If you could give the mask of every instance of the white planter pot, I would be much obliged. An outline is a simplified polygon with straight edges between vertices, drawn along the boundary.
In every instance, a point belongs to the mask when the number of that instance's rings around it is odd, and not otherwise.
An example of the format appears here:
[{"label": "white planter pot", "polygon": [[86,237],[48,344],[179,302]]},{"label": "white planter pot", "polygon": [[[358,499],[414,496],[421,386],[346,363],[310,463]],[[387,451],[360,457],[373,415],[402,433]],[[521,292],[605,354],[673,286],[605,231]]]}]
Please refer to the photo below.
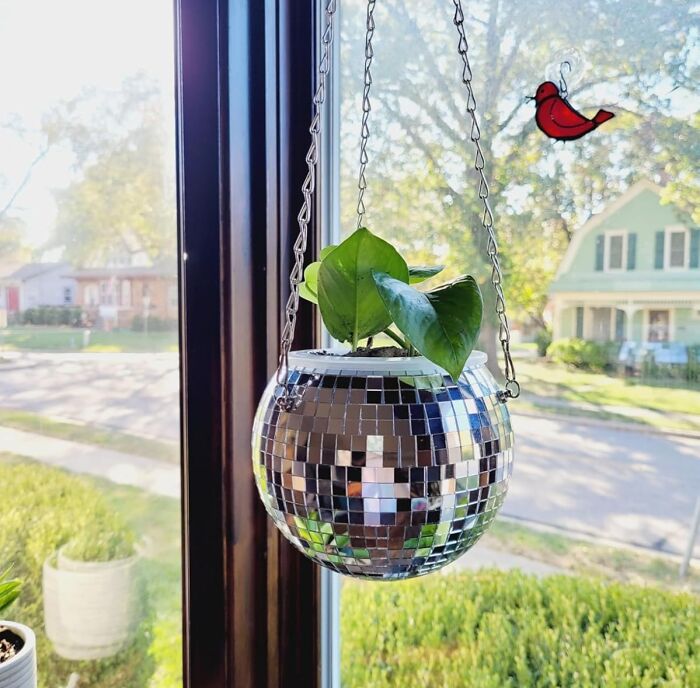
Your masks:
[{"label": "white planter pot", "polygon": [[44,612],[46,633],[59,656],[72,660],[85,660],[105,658],[116,654],[130,639],[138,623],[138,595],[137,572],[138,556],[107,562],[83,562],[72,560],[60,551],[45,562],[43,569]]},{"label": "white planter pot", "polygon": [[24,645],[18,654],[9,661],[0,664],[0,688],[36,688],[37,684],[36,651],[36,642],[34,633],[30,628],[16,623],[0,620],[0,627],[5,626],[24,640]]}]

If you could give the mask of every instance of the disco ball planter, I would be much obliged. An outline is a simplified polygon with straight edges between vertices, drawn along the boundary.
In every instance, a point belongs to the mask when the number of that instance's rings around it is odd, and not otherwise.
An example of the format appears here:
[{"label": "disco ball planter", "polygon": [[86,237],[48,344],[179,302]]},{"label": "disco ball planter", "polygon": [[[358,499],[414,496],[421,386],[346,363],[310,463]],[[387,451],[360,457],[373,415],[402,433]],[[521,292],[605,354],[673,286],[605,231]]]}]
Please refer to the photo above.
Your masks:
[{"label": "disco ball planter", "polygon": [[287,412],[277,403],[284,390],[273,378],[262,397],[254,422],[252,446],[255,480],[267,512],[288,540],[307,556],[333,571],[356,577],[391,580],[424,575],[450,563],[474,545],[493,520],[506,495],[513,459],[513,436],[509,413],[482,352],[472,352],[457,382],[443,370],[423,357],[399,358],[349,357],[336,353],[304,351],[289,354],[289,382],[300,403]]}]

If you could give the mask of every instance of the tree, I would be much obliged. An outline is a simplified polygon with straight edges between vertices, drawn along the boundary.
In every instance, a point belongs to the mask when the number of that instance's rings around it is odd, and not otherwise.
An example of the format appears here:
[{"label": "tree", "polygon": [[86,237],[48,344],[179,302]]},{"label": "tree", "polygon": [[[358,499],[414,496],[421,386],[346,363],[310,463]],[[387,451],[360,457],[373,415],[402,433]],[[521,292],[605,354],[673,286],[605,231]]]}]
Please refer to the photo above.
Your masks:
[{"label": "tree", "polygon": [[[514,318],[541,321],[548,288],[564,250],[576,228],[640,176],[669,182],[669,199],[684,196],[697,211],[698,120],[687,122],[675,112],[675,102],[692,92],[697,82],[697,69],[689,58],[689,44],[699,21],[684,0],[528,0],[490,0],[464,5],[471,12],[466,19],[478,112],[511,313]],[[460,271],[475,273],[483,284],[488,281],[488,265],[483,261],[484,241],[466,109],[450,1],[433,0],[417,3],[388,0],[377,7],[370,128],[380,134],[370,139],[368,226],[402,245],[404,252],[425,262],[438,262],[447,252]],[[547,66],[561,48],[576,48],[589,64],[581,81],[570,89],[571,102],[587,111],[606,106],[618,116],[591,136],[564,145],[545,138],[534,126],[534,108],[525,100],[543,79]],[[355,95],[360,93],[364,58],[364,0],[348,0],[343,6],[343,69],[342,136],[343,156],[342,191],[343,227],[353,227],[360,106]],[[494,354],[495,322],[484,322],[485,348]]]},{"label": "tree", "polygon": [[126,80],[118,94],[89,91],[55,109],[45,120],[44,128],[72,148],[75,158],[76,180],[55,194],[59,211],[52,245],[65,247],[65,257],[78,265],[104,263],[111,256],[124,250],[145,251],[153,261],[173,259],[176,251],[174,161],[174,135],[170,126],[171,113],[164,113],[158,87],[140,75]]}]

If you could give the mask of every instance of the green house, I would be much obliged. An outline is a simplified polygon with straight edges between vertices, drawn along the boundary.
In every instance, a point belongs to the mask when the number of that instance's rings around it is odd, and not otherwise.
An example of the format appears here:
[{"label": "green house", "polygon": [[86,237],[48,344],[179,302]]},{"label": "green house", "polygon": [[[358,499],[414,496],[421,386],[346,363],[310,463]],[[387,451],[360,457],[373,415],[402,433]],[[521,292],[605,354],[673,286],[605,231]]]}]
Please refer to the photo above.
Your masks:
[{"label": "green house", "polygon": [[672,205],[661,203],[661,189],[649,181],[640,181],[599,214],[595,215],[575,233],[550,289],[549,311],[551,316],[554,338],[576,337],[593,341],[677,342],[689,345],[700,344],[700,231],[683,221]]}]

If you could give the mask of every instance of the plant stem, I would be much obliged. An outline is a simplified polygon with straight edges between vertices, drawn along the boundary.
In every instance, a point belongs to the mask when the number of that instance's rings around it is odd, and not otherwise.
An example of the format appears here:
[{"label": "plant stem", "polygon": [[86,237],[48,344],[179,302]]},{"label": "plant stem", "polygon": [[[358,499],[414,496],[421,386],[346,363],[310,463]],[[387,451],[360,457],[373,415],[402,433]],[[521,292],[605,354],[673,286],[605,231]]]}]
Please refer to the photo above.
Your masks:
[{"label": "plant stem", "polygon": [[351,350],[353,352],[357,351],[359,341],[357,336],[357,332],[353,331],[352,335]]},{"label": "plant stem", "polygon": [[404,349],[409,349],[411,346],[396,333],[389,328],[386,328],[383,332],[397,343]]}]

